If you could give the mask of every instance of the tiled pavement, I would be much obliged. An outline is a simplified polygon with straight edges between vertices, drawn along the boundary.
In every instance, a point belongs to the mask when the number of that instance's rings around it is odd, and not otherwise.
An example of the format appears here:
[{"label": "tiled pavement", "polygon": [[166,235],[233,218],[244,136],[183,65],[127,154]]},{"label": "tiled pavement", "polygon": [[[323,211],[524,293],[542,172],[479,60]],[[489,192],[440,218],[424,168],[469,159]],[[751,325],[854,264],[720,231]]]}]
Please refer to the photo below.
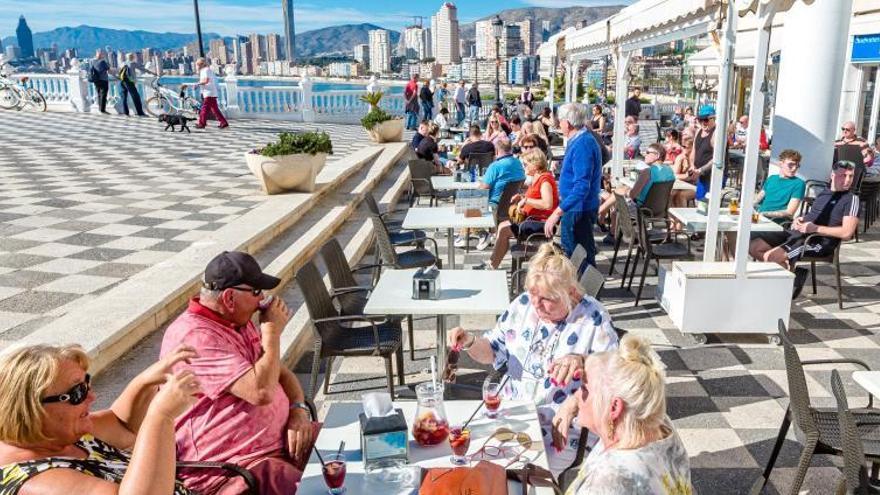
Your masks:
[{"label": "tiled pavement", "polygon": [[[633,308],[634,295],[619,288],[619,273],[609,278],[601,297],[619,328],[651,339],[668,369],[668,410],[690,454],[694,483],[699,494],[745,494],[765,466],[788,402],[787,387],[781,348],[768,344],[764,336],[710,336],[708,345],[695,345],[690,338],[678,332],[658,304],[652,299],[656,278],[649,277],[646,288],[649,297],[637,308]],[[809,285],[793,306],[791,328],[803,359],[836,358],[861,358],[875,369],[880,369],[880,288],[880,238],[876,227],[858,243],[846,242],[842,252],[845,310],[838,310],[830,267],[819,267],[818,294],[812,295]],[[346,359],[333,370],[331,393],[325,400],[357,400],[364,389],[385,387],[382,360]],[[433,319],[416,322],[417,361],[411,362],[406,352],[407,381],[412,384],[429,378],[423,371],[434,346]],[[832,494],[840,475],[833,457],[816,456],[801,493]],[[786,493],[801,450],[790,432],[765,493]],[[807,370],[814,403],[834,406],[829,384],[830,366],[820,366]],[[843,373],[852,404],[863,404],[867,395]],[[463,380],[478,383],[483,375],[480,366],[469,362]],[[612,249],[600,246],[599,267],[606,274]],[[493,321],[474,319],[460,322],[468,329],[487,328]],[[488,252],[472,252],[464,257],[468,266],[488,258]],[[445,261],[445,239],[440,238],[441,256]],[[460,249],[456,256],[459,263],[463,254]],[[847,366],[837,367],[842,370],[853,370]],[[307,372],[307,361],[300,369]]]},{"label": "tiled pavement", "polygon": [[369,144],[360,126],[258,121],[233,121],[230,129],[193,130],[193,134],[164,132],[164,126],[152,118],[52,113],[39,114],[7,112],[0,113],[0,219],[0,345],[20,338],[136,273],[180,251],[258,205],[265,197],[244,163],[243,153],[275,138],[283,130],[323,129],[331,133],[337,158]]}]

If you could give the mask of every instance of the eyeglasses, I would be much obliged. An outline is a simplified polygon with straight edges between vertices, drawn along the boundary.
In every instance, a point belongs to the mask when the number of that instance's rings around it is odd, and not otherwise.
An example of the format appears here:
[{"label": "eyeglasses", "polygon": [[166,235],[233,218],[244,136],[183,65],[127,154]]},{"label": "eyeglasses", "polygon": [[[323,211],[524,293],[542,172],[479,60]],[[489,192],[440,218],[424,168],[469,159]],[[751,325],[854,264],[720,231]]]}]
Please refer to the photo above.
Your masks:
[{"label": "eyeglasses", "polygon": [[263,289],[252,288],[248,287],[237,287],[233,286],[228,288],[231,289],[238,291],[246,292],[250,292],[253,296],[258,297],[263,293]]},{"label": "eyeglasses", "polygon": [[851,128],[843,127],[840,129],[845,132],[847,131],[852,132],[856,131],[855,130],[855,128]]},{"label": "eyeglasses", "polygon": [[796,162],[785,162],[783,163],[786,167],[791,168],[798,168],[800,167],[800,163]]},{"label": "eyeglasses", "polygon": [[[509,461],[505,468],[509,467],[517,462],[530,461],[523,456],[531,447],[533,442],[530,436],[523,432],[515,432],[507,428],[499,428],[489,437],[477,451],[468,456],[469,460],[480,459],[490,459],[507,458]],[[506,445],[512,441],[516,441],[520,448],[518,449],[513,445]],[[496,440],[501,443],[497,445],[488,445],[492,440]]]},{"label": "eyeglasses", "polygon": [[39,400],[43,404],[61,402],[66,402],[71,405],[78,405],[84,402],[86,399],[90,390],[90,374],[85,374],[84,381],[75,385],[65,393],[58,395],[45,397]]},{"label": "eyeglasses", "polygon": [[659,152],[658,152],[654,150],[650,150],[650,149],[646,151],[646,155],[650,154],[654,154],[659,155]]}]

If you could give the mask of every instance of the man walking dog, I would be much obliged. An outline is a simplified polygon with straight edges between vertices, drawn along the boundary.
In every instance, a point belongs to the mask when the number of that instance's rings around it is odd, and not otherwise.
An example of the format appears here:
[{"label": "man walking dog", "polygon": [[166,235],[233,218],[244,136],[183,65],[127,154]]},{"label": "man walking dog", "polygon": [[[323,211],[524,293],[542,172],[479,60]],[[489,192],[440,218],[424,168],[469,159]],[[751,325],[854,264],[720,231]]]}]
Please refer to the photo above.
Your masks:
[{"label": "man walking dog", "polygon": [[193,85],[200,87],[201,95],[203,100],[196,128],[201,129],[205,128],[209,111],[218,120],[220,129],[228,127],[228,123],[220,111],[218,106],[217,99],[219,92],[215,74],[209,66],[204,58],[199,58],[196,62],[196,68],[199,74],[199,82]]}]

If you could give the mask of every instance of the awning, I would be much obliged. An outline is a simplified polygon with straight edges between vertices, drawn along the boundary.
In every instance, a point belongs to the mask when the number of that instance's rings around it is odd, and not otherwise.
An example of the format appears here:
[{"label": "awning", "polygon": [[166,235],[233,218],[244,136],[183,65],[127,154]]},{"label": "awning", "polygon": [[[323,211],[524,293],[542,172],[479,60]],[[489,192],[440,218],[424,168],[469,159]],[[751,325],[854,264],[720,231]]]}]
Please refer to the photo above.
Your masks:
[{"label": "awning", "polygon": [[[749,67],[753,66],[757,47],[757,31],[737,32],[734,62],[735,66]],[[721,47],[713,44],[688,58],[686,64],[693,67],[721,66]],[[772,54],[781,50],[782,40],[782,34],[780,30],[774,30],[770,38],[770,44],[769,53]]]}]

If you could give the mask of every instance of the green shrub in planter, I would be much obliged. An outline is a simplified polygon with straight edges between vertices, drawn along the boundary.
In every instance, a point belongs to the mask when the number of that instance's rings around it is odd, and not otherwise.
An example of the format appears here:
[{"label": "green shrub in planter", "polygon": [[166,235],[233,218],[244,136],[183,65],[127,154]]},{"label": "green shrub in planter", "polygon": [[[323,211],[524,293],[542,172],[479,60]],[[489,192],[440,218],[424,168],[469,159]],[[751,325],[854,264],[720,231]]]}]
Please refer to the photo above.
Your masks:
[{"label": "green shrub in planter", "polygon": [[372,130],[377,124],[394,119],[395,117],[380,108],[375,108],[366,114],[361,120],[362,126],[367,130]]},{"label": "green shrub in planter", "polygon": [[263,148],[255,151],[264,156],[270,157],[282,155],[303,154],[307,154],[314,155],[320,153],[332,154],[332,145],[330,136],[326,132],[310,131],[302,133],[294,133],[284,132],[279,134],[279,138],[277,142],[269,143]]}]

